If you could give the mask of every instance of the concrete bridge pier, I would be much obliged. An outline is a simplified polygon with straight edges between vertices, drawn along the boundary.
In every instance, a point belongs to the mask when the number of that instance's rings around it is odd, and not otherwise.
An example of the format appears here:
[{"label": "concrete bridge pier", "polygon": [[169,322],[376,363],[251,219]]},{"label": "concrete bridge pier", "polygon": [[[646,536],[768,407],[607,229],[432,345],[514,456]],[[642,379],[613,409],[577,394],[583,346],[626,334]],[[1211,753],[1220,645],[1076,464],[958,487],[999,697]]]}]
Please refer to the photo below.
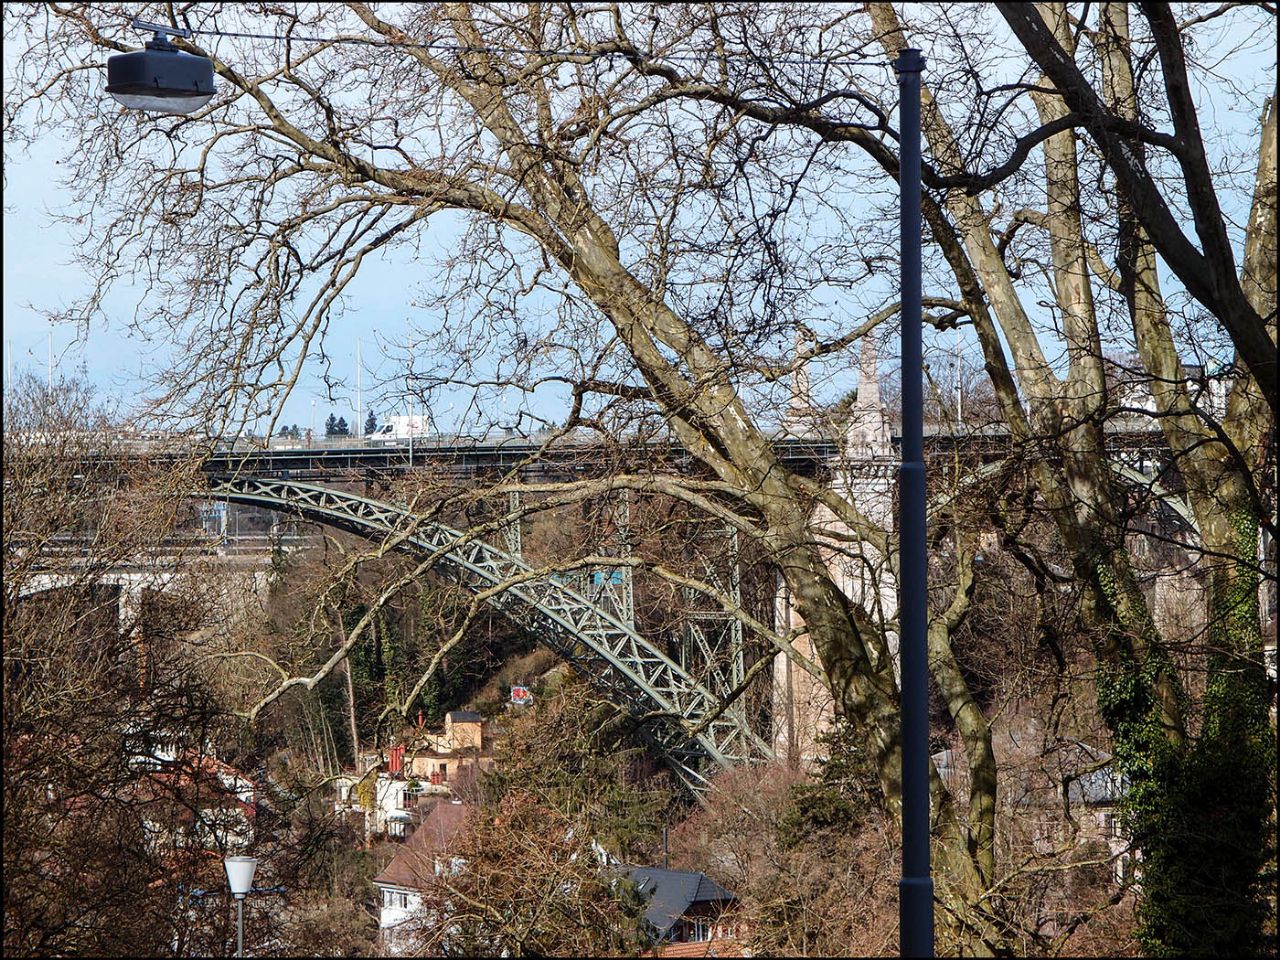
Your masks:
[{"label": "concrete bridge pier", "polygon": [[124,582],[117,584],[117,629],[121,639],[129,641],[139,632],[143,589],[140,584]]},{"label": "concrete bridge pier", "polygon": [[[850,409],[848,426],[833,468],[833,489],[883,530],[894,530],[894,494],[897,465],[889,414],[880,397],[875,346],[869,337],[863,340],[857,396]],[[830,730],[834,719],[834,702],[827,686],[806,671],[795,667],[789,657],[779,656],[774,660],[773,715],[773,744],[775,755],[805,767],[814,762],[823,752],[818,738]],[[832,577],[852,603],[863,607],[873,619],[891,620],[896,616],[897,585],[888,559],[868,544],[849,540],[851,532],[830,510],[819,505],[811,521],[816,528],[838,535],[830,538],[823,554]],[[803,621],[793,608],[790,591],[780,575],[775,602],[775,622],[780,633],[803,629]],[[802,631],[794,642],[797,652],[816,663],[816,650]],[[898,637],[891,633],[886,638],[896,679],[899,675]]]}]

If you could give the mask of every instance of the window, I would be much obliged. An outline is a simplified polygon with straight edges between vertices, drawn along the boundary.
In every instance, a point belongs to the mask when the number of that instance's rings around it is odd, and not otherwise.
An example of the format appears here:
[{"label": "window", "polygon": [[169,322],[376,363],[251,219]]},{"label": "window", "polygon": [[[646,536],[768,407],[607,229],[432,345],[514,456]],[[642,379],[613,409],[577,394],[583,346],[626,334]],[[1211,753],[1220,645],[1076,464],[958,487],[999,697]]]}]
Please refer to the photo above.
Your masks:
[{"label": "window", "polygon": [[403,909],[408,909],[408,894],[403,892],[398,894],[398,906]]},{"label": "window", "polygon": [[712,924],[709,918],[691,918],[687,924],[688,934],[690,942],[698,942],[710,940],[712,931]]},{"label": "window", "polygon": [[402,821],[394,820],[389,820],[387,828],[388,835],[395,838],[403,838],[405,835],[405,825]]},{"label": "window", "polygon": [[404,790],[401,794],[400,801],[400,808],[406,810],[411,808],[413,804],[413,796],[412,792],[408,790]]},{"label": "window", "polygon": [[394,895],[392,891],[384,888],[382,892],[382,901],[384,907],[391,907],[393,904]]},{"label": "window", "polygon": [[441,780],[447,782],[448,780],[448,767],[447,763],[441,763],[439,767],[440,772]]}]

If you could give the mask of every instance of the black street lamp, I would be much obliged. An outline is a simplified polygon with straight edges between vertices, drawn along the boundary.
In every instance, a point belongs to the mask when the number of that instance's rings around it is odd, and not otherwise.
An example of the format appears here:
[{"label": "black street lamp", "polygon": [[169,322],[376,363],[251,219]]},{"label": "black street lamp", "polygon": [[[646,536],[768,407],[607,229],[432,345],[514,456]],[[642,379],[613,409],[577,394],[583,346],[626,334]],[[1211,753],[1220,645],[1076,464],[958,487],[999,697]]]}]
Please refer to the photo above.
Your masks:
[{"label": "black street lamp", "polygon": [[899,523],[900,545],[898,605],[900,619],[902,811],[903,859],[900,886],[900,952],[903,957],[930,957],[934,956],[933,883],[930,874],[930,825],[927,674],[927,615],[926,490],[923,454],[920,119],[922,55],[919,49],[905,48],[894,63],[899,85],[900,165],[901,341],[902,409],[901,464],[899,474]]},{"label": "black street lamp", "polygon": [[190,30],[134,19],[132,26],[137,29],[155,31],[154,39],[147,42],[143,50],[112,56],[107,61],[108,81],[106,91],[126,108],[170,114],[188,114],[207,104],[214,95],[213,64],[208,58],[181,52],[168,41],[168,35],[190,37]]}]

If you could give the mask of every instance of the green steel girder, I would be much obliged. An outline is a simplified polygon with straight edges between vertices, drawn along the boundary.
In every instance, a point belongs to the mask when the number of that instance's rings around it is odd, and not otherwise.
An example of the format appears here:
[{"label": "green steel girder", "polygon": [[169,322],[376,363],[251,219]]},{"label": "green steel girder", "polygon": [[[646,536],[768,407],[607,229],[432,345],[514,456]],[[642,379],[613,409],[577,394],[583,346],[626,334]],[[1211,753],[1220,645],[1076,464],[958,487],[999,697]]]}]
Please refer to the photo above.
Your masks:
[{"label": "green steel girder", "polygon": [[708,775],[716,767],[769,759],[771,748],[747,725],[743,711],[727,710],[707,721],[721,705],[718,697],[630,627],[568,585],[539,574],[521,560],[467,534],[423,518],[393,505],[321,486],[288,480],[242,477],[210,477],[208,491],[195,494],[287,512],[370,538],[382,538],[397,549],[435,558],[436,568],[471,591],[494,591],[485,601],[585,674],[596,687],[638,721],[640,728],[665,756],[679,777],[696,792],[706,788]]}]

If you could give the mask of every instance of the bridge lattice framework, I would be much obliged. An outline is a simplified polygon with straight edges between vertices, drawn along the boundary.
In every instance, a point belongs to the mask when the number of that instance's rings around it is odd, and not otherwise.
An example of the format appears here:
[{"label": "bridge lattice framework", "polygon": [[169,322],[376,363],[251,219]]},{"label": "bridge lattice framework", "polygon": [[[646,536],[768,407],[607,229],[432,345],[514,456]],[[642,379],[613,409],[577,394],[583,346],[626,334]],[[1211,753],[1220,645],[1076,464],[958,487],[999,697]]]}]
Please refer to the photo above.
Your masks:
[{"label": "bridge lattice framework", "polygon": [[744,711],[724,702],[725,690],[710,688],[685,667],[668,656],[613,610],[567,583],[536,571],[513,553],[390,504],[332,488],[287,479],[256,477],[212,477],[202,495],[287,513],[391,544],[397,549],[433,559],[433,568],[485,598],[486,602],[582,672],[591,682],[637,721],[641,732],[663,752],[680,778],[694,790],[703,790],[715,768],[769,759],[773,751],[751,727]]}]

